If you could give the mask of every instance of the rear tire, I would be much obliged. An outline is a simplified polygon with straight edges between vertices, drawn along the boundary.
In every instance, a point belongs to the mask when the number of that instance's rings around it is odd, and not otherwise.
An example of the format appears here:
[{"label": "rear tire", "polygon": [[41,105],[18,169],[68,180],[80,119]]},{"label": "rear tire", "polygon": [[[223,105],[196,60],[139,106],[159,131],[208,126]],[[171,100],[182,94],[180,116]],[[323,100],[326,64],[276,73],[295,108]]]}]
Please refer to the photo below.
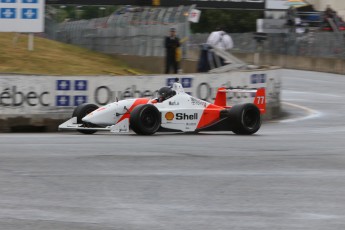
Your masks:
[{"label": "rear tire", "polygon": [[256,105],[249,103],[245,103],[247,104],[239,104],[232,107],[229,112],[230,114],[230,118],[232,129],[232,130],[235,134],[244,135],[250,135],[255,133],[260,129],[261,125],[261,118],[260,111]]},{"label": "rear tire", "polygon": [[151,135],[155,133],[160,128],[161,122],[161,117],[160,113],[157,108],[153,105],[149,104],[141,104],[143,105],[139,105],[134,108],[130,115],[130,126],[131,128],[136,134],[141,135]]},{"label": "rear tire", "polygon": [[[77,117],[77,123],[79,124],[83,124],[85,128],[86,127],[96,127],[95,125],[88,123],[82,121],[82,118],[86,116],[88,114],[99,108],[97,105],[92,104],[84,103],[75,108],[72,117]],[[88,130],[78,129],[77,131],[84,134],[92,134],[98,131],[96,130]]]}]

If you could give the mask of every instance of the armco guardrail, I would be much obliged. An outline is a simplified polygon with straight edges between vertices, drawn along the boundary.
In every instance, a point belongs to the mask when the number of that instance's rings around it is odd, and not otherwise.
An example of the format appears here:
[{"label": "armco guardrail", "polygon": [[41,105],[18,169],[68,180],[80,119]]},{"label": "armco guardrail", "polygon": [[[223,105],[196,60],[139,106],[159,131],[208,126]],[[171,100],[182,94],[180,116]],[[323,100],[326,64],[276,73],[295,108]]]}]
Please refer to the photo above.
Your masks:
[{"label": "armco guardrail", "polygon": [[[56,131],[59,123],[70,117],[75,106],[85,102],[94,103],[101,106],[116,100],[116,98],[120,99],[134,97],[154,97],[157,90],[161,87],[171,84],[178,77],[187,92],[197,97],[211,102],[214,100],[216,89],[221,86],[244,87],[252,88],[267,87],[267,93],[268,112],[266,118],[273,118],[280,110],[280,84],[279,69],[272,69],[268,70],[240,71],[218,74],[165,75],[133,76],[121,76],[117,77],[111,76],[40,76],[0,75],[0,131],[3,132],[18,130],[22,127],[34,126],[46,131]],[[242,101],[251,101],[253,95],[236,94],[228,95],[228,103],[230,104]]]}]

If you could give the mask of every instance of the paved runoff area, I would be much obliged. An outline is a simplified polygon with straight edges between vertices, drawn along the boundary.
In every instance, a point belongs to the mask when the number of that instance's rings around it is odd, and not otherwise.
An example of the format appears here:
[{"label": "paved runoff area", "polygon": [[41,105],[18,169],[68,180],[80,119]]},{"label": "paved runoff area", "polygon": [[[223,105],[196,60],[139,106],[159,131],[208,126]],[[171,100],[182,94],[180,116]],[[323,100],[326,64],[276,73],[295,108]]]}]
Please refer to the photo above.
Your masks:
[{"label": "paved runoff area", "polygon": [[264,123],[258,133],[252,136],[238,136],[231,133],[169,134],[163,133],[152,136],[138,136],[132,133],[117,135],[103,133],[84,135],[71,132],[64,133],[20,134],[0,134],[0,229],[9,230],[175,230],[254,230],[258,229],[291,230],[345,230],[345,122],[344,118],[345,108],[345,76],[302,71],[284,70],[282,78],[282,107],[289,115],[278,121]]}]

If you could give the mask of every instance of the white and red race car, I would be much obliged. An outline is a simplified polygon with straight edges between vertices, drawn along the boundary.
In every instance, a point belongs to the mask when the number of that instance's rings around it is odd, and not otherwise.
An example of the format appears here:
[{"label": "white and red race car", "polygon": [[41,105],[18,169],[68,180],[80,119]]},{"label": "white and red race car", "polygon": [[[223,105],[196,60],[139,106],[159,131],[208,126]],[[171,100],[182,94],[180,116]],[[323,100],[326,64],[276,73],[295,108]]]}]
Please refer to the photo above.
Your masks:
[{"label": "white and red race car", "polygon": [[[141,98],[120,100],[106,105],[100,108],[96,105],[92,104],[83,104],[78,106],[73,113],[72,118],[60,125],[58,130],[76,130],[85,134],[91,134],[101,130],[107,130],[115,133],[128,132],[130,128],[136,133],[140,135],[151,135],[159,131],[187,132],[214,131],[231,131],[236,134],[249,135],[256,133],[261,126],[261,114],[265,113],[266,109],[266,105],[265,88],[253,89],[233,89],[219,88],[217,92],[215,100],[213,104],[196,98],[186,93],[180,83],[175,82],[171,88],[164,87],[158,91],[158,99]],[[244,103],[231,106],[226,106],[226,94],[229,92],[242,93],[256,93],[253,103]]]}]

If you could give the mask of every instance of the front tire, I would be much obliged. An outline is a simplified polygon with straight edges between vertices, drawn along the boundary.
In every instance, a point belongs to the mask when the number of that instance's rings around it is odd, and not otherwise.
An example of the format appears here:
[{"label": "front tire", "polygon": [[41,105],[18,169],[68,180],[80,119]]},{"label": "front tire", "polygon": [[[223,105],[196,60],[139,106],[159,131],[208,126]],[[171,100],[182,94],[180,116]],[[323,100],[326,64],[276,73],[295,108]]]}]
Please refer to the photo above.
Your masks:
[{"label": "front tire", "polygon": [[141,104],[143,105],[139,105],[134,108],[130,115],[130,126],[132,130],[136,133],[140,135],[151,135],[155,133],[160,128],[161,122],[161,118],[160,113],[156,107],[154,105],[150,104]]},{"label": "front tire", "polygon": [[[79,124],[83,124],[84,127],[96,127],[93,125],[82,121],[82,118],[86,116],[88,114],[99,108],[97,105],[92,104],[84,103],[75,108],[72,117],[77,117],[77,123]],[[78,129],[77,131],[84,134],[92,134],[98,131],[96,130],[90,130]]]},{"label": "front tire", "polygon": [[248,103],[244,104],[239,104],[232,107],[229,112],[230,112],[230,118],[231,122],[232,130],[235,134],[244,135],[250,135],[255,133],[260,129],[261,125],[261,118],[260,111],[257,106],[251,103]]}]

